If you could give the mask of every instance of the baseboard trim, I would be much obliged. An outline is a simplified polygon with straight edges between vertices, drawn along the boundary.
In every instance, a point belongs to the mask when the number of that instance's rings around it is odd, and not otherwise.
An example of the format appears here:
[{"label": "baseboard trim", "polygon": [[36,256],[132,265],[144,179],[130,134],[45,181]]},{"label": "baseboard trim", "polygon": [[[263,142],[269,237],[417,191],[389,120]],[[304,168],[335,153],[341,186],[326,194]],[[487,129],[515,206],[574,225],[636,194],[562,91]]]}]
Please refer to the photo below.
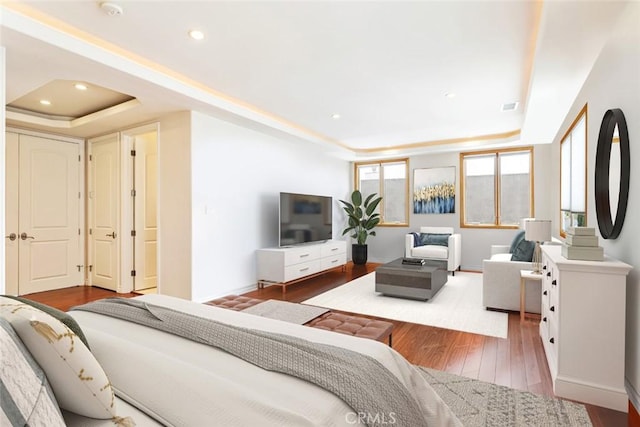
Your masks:
[{"label": "baseboard trim", "polygon": [[624,388],[615,388],[605,385],[590,383],[559,375],[554,382],[554,392],[556,396],[567,398],[604,407],[623,412],[627,412],[629,398]]}]

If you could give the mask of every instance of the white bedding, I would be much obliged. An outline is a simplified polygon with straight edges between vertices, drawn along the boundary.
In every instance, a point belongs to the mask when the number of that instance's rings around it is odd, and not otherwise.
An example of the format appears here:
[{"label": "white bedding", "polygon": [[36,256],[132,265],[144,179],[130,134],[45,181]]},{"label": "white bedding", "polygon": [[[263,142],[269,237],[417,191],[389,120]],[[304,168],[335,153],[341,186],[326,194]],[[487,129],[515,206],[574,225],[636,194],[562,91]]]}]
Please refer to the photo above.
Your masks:
[{"label": "white bedding", "polygon": [[[282,374],[266,371],[219,350],[153,329],[85,311],[72,311],[71,315],[78,321],[88,339],[92,351],[109,377],[119,396],[164,424],[180,426],[218,425],[233,426],[257,425],[264,426],[345,426],[357,424],[357,414],[341,400],[332,394],[308,382]],[[340,334],[159,295],[145,295],[136,298],[196,315],[239,326],[297,336],[311,341],[340,346],[372,356],[385,365],[417,396],[425,417],[425,425],[434,426],[462,425],[415,368],[394,350],[377,341]],[[394,414],[370,414],[390,423]]]},{"label": "white bedding", "polygon": [[[158,427],[163,425],[128,403],[116,397],[116,403],[118,410],[118,415],[122,417],[130,417],[135,420],[136,427]],[[67,427],[115,427],[113,421],[109,419],[97,419],[85,417],[68,411],[62,410],[62,414]]]}]

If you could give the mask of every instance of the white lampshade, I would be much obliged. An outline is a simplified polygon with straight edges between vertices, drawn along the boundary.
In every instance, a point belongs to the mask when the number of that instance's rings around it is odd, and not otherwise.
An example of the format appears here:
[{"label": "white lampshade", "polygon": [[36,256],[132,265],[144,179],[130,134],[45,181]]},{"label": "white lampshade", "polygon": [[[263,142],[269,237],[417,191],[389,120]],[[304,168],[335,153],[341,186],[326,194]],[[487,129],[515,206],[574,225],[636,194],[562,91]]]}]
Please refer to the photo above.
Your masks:
[{"label": "white lampshade", "polygon": [[535,218],[522,218],[520,224],[520,228],[524,230],[526,222],[531,220],[535,220]]},{"label": "white lampshade", "polygon": [[529,220],[524,221],[525,239],[529,241],[541,242],[550,241],[551,239],[551,221],[549,220],[527,219]]}]

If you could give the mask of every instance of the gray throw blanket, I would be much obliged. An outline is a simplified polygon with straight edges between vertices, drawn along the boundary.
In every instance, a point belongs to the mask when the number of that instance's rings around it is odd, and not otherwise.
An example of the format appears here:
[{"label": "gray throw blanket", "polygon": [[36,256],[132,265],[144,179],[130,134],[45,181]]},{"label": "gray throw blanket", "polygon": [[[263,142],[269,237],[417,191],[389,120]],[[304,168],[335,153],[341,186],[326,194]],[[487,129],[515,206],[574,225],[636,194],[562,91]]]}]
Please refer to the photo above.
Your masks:
[{"label": "gray throw blanket", "polygon": [[339,397],[355,411],[362,421],[371,426],[387,425],[392,419],[396,426],[417,427],[427,425],[414,395],[386,368],[372,357],[338,347],[315,343],[295,337],[234,326],[144,302],[125,298],[110,298],[75,307],[71,310],[81,310],[93,312],[137,323],[215,347],[266,370],[287,374],[317,385]]}]

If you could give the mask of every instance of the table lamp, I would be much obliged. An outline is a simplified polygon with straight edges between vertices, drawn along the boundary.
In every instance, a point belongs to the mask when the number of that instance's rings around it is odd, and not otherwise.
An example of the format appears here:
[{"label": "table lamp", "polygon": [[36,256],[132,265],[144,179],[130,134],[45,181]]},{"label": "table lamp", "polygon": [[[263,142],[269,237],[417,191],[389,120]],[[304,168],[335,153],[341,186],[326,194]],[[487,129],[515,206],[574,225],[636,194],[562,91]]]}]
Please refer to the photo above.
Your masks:
[{"label": "table lamp", "polygon": [[533,266],[533,274],[541,274],[541,269],[542,265],[540,243],[551,240],[551,221],[549,220],[527,219],[529,220],[524,221],[525,236],[525,240],[531,241],[535,241],[535,246],[532,260]]}]

